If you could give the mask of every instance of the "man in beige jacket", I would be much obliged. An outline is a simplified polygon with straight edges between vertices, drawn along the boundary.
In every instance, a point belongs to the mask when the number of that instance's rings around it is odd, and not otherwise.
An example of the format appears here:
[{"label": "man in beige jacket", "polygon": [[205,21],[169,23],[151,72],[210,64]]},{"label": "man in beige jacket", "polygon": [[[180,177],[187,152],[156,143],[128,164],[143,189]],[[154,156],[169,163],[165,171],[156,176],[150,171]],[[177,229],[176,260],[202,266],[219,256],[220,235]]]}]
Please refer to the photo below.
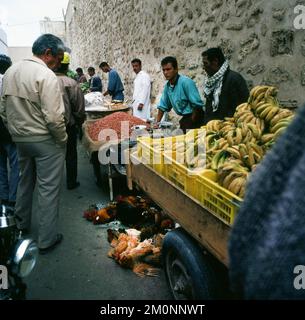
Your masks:
[{"label": "man in beige jacket", "polygon": [[46,34],[39,37],[34,43],[32,49],[33,57],[14,64],[4,75],[1,108],[1,115],[8,128],[13,140],[17,146],[21,174],[16,203],[16,213],[17,227],[25,233],[30,229],[31,221],[33,192],[37,179],[39,229],[38,244],[41,254],[47,253],[63,240],[63,235],[57,232],[57,226],[59,207],[59,198],[65,155],[67,137],[64,118],[64,106],[62,96],[57,79],[52,70],[58,67],[63,57],[65,47],[62,41],[54,35]]}]

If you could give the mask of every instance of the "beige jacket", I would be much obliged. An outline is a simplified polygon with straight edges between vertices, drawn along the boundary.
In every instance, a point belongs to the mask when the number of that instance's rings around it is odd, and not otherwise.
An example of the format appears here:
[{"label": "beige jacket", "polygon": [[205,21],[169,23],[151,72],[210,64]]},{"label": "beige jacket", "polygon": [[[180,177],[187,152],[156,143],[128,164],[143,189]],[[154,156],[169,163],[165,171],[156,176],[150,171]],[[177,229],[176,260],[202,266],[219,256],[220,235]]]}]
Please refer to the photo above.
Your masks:
[{"label": "beige jacket", "polygon": [[65,117],[67,126],[80,125],[84,122],[85,118],[85,101],[83,93],[80,88],[78,83],[76,81],[65,75],[60,73],[56,73],[62,93],[65,109]]},{"label": "beige jacket", "polygon": [[3,87],[0,113],[12,136],[13,141],[18,142],[38,142],[47,140],[53,138],[57,144],[64,146],[66,142],[67,137],[64,119],[64,105],[58,81],[55,74],[47,66],[42,60],[36,57],[18,62],[8,69],[3,78]]}]

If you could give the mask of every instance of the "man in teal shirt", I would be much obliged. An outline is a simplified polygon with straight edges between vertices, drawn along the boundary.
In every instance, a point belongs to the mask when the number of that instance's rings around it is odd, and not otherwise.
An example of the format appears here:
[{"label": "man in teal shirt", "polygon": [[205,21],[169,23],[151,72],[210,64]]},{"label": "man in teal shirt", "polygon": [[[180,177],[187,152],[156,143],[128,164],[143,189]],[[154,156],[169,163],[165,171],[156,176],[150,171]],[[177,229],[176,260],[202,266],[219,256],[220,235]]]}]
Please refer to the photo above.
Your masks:
[{"label": "man in teal shirt", "polygon": [[173,108],[176,113],[182,117],[180,121],[180,128],[183,130],[198,128],[203,124],[203,102],[196,86],[195,82],[191,79],[178,73],[178,66],[176,58],[168,56],[161,61],[162,70],[167,82],[165,85],[161,99],[158,106],[157,122],[160,122],[163,116],[164,112],[168,112]]}]

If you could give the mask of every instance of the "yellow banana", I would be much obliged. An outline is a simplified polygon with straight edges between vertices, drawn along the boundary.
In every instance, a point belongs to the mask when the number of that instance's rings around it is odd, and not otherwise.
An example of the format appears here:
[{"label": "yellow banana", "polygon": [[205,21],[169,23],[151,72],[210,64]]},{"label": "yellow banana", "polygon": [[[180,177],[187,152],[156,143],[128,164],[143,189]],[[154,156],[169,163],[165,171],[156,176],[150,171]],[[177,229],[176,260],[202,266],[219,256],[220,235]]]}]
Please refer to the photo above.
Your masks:
[{"label": "yellow banana", "polygon": [[228,188],[235,179],[239,177],[242,177],[244,174],[240,172],[236,172],[234,171],[232,172],[228,175],[227,175],[223,181],[223,187],[227,189],[228,189]]},{"label": "yellow banana", "polygon": [[269,96],[276,96],[278,91],[276,87],[270,87],[266,90],[265,95],[266,100]]},{"label": "yellow banana", "polygon": [[265,100],[265,92],[262,92],[258,94],[252,103],[252,106],[254,110],[255,110],[258,103]]},{"label": "yellow banana", "polygon": [[241,159],[241,155],[240,155],[239,151],[238,151],[232,147],[228,147],[227,150],[233,157],[237,159]]},{"label": "yellow banana", "polygon": [[255,87],[250,91],[250,95],[251,95],[255,98],[257,98],[260,93],[268,91],[266,90],[270,88],[268,87],[270,86],[260,85]]},{"label": "yellow banana", "polygon": [[224,164],[227,158],[227,153],[223,153],[219,160],[217,164],[217,170]]},{"label": "yellow banana", "polygon": [[242,160],[247,156],[248,152],[247,146],[245,144],[241,144],[239,145],[239,149],[240,155]]},{"label": "yellow banana", "polygon": [[244,122],[246,123],[250,123],[253,119],[254,118],[255,118],[254,114],[253,113],[249,114],[246,118],[245,116]]},{"label": "yellow banana", "polygon": [[259,109],[262,105],[266,104],[266,101],[264,100],[259,102],[258,102],[255,109]]},{"label": "yellow banana", "polygon": [[263,104],[256,109],[256,114],[260,116],[261,113],[267,108],[271,106],[273,106],[269,103],[265,103]]},{"label": "yellow banana", "polygon": [[268,106],[270,107],[265,108],[260,114],[259,116],[261,119],[265,119],[268,114],[274,107],[271,105]]},{"label": "yellow banana", "polygon": [[280,109],[277,107],[275,106],[272,108],[271,109],[266,116],[265,119],[266,122],[270,122],[274,116],[278,113]]},{"label": "yellow banana", "polygon": [[257,152],[253,151],[253,154],[254,160],[256,164],[260,162],[262,158]]},{"label": "yellow banana", "polygon": [[237,128],[236,131],[235,144],[237,144],[237,145],[241,143],[242,141],[242,130],[239,128]]},{"label": "yellow banana", "polygon": [[276,123],[285,118],[291,117],[292,113],[291,111],[287,109],[282,109],[284,110],[280,110],[276,116],[270,121],[270,126],[273,127]]},{"label": "yellow banana", "polygon": [[277,139],[286,129],[286,127],[282,127],[278,129],[274,134],[274,138]]},{"label": "yellow banana", "polygon": [[280,107],[278,100],[274,97],[272,96],[267,96],[269,97],[265,98],[265,101],[273,105],[273,106]]},{"label": "yellow banana", "polygon": [[272,133],[276,133],[275,132],[282,127],[286,127],[292,122],[288,120],[288,121],[285,119],[282,120],[275,124],[275,126],[270,129],[271,134]]},{"label": "yellow banana", "polygon": [[270,142],[273,138],[274,140],[274,135],[273,133],[269,134],[271,133],[262,135],[261,140],[262,143],[264,144]]},{"label": "yellow banana", "polygon": [[254,158],[253,151],[253,150],[250,146],[250,148],[248,147],[249,152],[248,156],[249,155],[248,161],[250,169],[255,163],[256,163]]},{"label": "yellow banana", "polygon": [[254,143],[250,143],[251,148],[262,158],[264,156],[264,152],[262,148],[258,145]]},{"label": "yellow banana", "polygon": [[257,126],[251,123],[248,123],[247,125],[250,130],[251,130],[253,134],[253,138],[254,137],[258,139],[260,138],[261,134],[260,130],[258,130]]},{"label": "yellow banana", "polygon": [[246,136],[243,140],[244,143],[250,142],[253,137],[253,134],[251,130],[249,130]]},{"label": "yellow banana", "polygon": [[246,124],[245,123],[241,123],[241,129],[242,137],[246,137],[248,130],[249,130]]},{"label": "yellow banana", "polygon": [[201,175],[215,182],[217,181],[217,173],[213,170],[209,169],[205,169],[200,175]]},{"label": "yellow banana", "polygon": [[249,104],[246,102],[247,103],[243,103],[238,106],[237,106],[236,110],[237,112],[242,111],[250,111],[250,109],[251,109]]},{"label": "yellow banana", "polygon": [[256,126],[258,130],[262,133],[264,131],[265,127],[264,120],[257,118],[256,119]]},{"label": "yellow banana", "polygon": [[253,114],[249,111],[245,111],[247,112],[243,112],[239,117],[237,120],[243,122],[245,121],[245,117],[246,118],[250,115],[251,115]]},{"label": "yellow banana", "polygon": [[228,142],[230,146],[234,145],[233,134],[234,134],[234,130],[232,130],[228,132],[227,137],[226,137]]},{"label": "yellow banana", "polygon": [[230,184],[228,188],[228,190],[237,195],[239,192],[244,181],[245,180],[241,177],[237,177],[239,178],[235,178]]},{"label": "yellow banana", "polygon": [[214,155],[214,156],[211,163],[211,169],[216,171],[218,167],[218,163],[224,152],[223,150],[219,151]]}]

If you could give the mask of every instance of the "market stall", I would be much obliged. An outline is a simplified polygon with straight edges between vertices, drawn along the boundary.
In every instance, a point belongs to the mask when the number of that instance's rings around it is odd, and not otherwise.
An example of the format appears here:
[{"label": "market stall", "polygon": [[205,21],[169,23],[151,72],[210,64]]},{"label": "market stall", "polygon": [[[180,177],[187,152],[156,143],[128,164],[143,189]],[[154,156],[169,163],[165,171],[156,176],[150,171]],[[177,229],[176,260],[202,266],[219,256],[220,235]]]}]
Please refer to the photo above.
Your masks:
[{"label": "market stall", "polygon": [[222,120],[212,120],[203,128],[193,130],[184,135],[168,138],[159,139],[143,138],[139,139],[138,148],[131,153],[128,171],[128,185],[131,189],[135,184],[146,193],[181,227],[166,234],[163,245],[163,263],[167,279],[175,299],[197,299],[222,298],[229,292],[226,286],[228,259],[227,244],[231,228],[245,193],[247,182],[265,155],[290,123],[294,116],[293,112],[280,105],[276,97],[277,93],[276,87],[258,86],[251,90],[249,101],[238,106],[233,117]]}]

